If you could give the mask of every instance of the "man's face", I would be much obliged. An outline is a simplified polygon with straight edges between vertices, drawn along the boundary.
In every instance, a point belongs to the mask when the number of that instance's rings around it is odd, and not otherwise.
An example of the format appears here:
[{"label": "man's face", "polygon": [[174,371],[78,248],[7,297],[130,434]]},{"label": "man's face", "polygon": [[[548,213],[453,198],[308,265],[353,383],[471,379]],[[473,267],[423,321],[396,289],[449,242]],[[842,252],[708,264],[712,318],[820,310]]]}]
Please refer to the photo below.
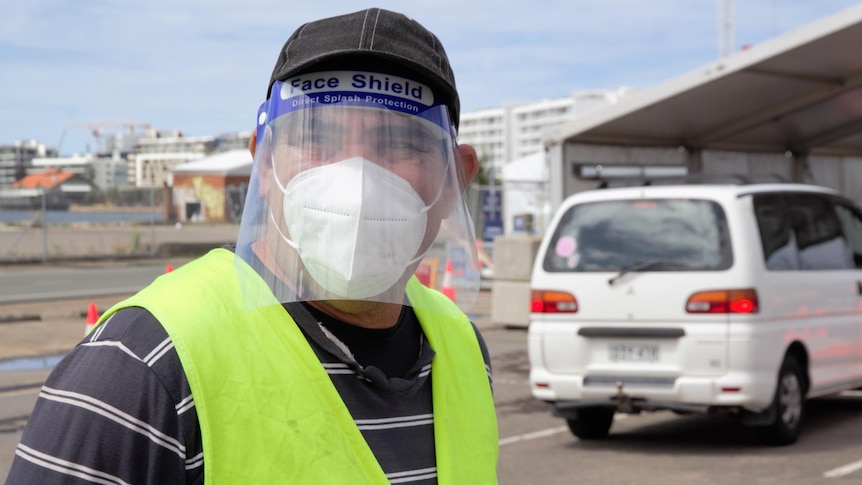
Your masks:
[{"label": "man's face", "polygon": [[[461,193],[456,167],[459,157],[449,134],[436,125],[428,121],[382,109],[335,106],[324,106],[305,110],[299,116],[285,115],[274,123],[271,150],[272,168],[261,182],[267,185],[266,193],[273,221],[280,226],[279,231],[290,237],[290,223],[283,219],[282,191],[296,175],[306,170],[358,157],[363,158],[380,166],[408,182],[428,208],[425,233],[422,237],[418,255],[428,249],[437,237],[442,220],[448,217]],[[387,194],[368,194],[386,198]]]},{"label": "man's face", "polygon": [[[369,300],[402,304],[404,286],[423,256],[434,246],[434,258],[447,257],[446,251],[463,245],[469,255],[473,230],[463,198],[463,188],[478,168],[475,152],[467,146],[456,146],[450,130],[439,128],[447,125],[446,107],[436,106],[434,112],[426,110],[421,118],[378,108],[347,106],[342,105],[320,105],[278,115],[266,125],[259,140],[253,136],[249,147],[255,156],[256,202],[248,206],[242,220],[258,258],[285,283],[286,294],[324,295],[343,283],[330,279],[323,271],[357,270],[356,279],[367,269],[382,270],[388,261],[404,267],[399,280],[386,291]],[[349,245],[362,257],[348,261]],[[348,218],[366,223],[351,226]],[[445,231],[440,231],[444,218],[447,222]],[[392,214],[392,223],[386,223],[388,214]]]},{"label": "man's face", "polygon": [[279,122],[287,125],[277,127],[273,143],[273,174],[283,188],[296,174],[308,169],[357,157],[363,158],[379,165],[408,182],[428,206],[440,199],[447,173],[447,165],[451,164],[456,156],[449,137],[442,129],[426,121],[381,109],[319,107],[304,111],[313,115],[293,118],[289,115]]}]

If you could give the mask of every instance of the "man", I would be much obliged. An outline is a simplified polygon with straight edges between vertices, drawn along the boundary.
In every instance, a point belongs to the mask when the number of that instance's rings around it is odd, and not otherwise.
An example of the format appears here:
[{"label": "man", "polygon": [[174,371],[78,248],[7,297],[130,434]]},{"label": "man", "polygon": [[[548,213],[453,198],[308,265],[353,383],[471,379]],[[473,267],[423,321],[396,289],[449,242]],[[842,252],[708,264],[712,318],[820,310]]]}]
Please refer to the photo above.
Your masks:
[{"label": "man", "polygon": [[20,443],[7,483],[161,483],[315,483],[470,483],[496,483],[497,439],[487,349],[475,328],[451,300],[421,284],[413,274],[423,257],[464,258],[466,279],[474,273],[473,229],[464,201],[465,187],[478,170],[475,151],[455,143],[460,104],[449,62],[438,39],[418,23],[396,12],[371,9],[305,24],[289,38],[278,58],[250,145],[255,161],[236,246],[220,248],[166,275],[106,313],[95,330],[62,361],[47,380]]}]

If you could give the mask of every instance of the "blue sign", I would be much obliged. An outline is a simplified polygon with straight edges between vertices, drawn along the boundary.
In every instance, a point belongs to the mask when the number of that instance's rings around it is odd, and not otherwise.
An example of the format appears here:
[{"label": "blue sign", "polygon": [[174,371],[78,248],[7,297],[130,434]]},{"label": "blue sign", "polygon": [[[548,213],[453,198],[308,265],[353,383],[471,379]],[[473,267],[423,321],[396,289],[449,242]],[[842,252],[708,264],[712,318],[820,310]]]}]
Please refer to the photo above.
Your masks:
[{"label": "blue sign", "polygon": [[481,189],[481,202],[483,229],[482,240],[486,242],[491,242],[497,237],[503,235],[502,197],[502,192],[498,190]]}]

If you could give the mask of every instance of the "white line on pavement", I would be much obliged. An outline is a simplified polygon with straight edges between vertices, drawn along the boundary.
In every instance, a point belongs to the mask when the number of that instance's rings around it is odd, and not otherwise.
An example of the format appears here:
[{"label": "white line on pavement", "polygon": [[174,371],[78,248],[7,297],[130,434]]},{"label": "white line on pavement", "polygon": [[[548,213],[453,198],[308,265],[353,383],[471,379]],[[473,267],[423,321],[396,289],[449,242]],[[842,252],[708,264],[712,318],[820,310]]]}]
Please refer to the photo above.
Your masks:
[{"label": "white line on pavement", "polygon": [[526,384],[529,385],[528,379],[518,378],[520,379],[514,379],[502,377],[503,378],[498,378],[494,375],[493,384],[522,385]]},{"label": "white line on pavement", "polygon": [[[823,476],[826,478],[838,478],[846,476],[857,471],[862,470],[862,460],[841,466],[825,472]],[[856,390],[849,390],[841,393],[842,396],[855,397],[862,397],[862,391]]]},{"label": "white line on pavement", "polygon": [[568,426],[559,426],[561,427],[552,428],[510,437],[499,440],[499,446],[503,446],[518,442],[531,440],[554,435],[568,430]]},{"label": "white line on pavement", "polygon": [[[569,429],[566,425],[554,428],[550,428],[534,432],[513,436],[499,440],[499,446],[503,446],[519,442],[542,438],[554,435],[559,433],[568,431]],[[628,415],[622,414],[615,414],[615,420],[619,420],[626,419]]]},{"label": "white line on pavement", "polygon": [[856,462],[845,465],[828,471],[824,473],[824,478],[838,478],[843,477],[861,469],[862,469],[862,460]]}]

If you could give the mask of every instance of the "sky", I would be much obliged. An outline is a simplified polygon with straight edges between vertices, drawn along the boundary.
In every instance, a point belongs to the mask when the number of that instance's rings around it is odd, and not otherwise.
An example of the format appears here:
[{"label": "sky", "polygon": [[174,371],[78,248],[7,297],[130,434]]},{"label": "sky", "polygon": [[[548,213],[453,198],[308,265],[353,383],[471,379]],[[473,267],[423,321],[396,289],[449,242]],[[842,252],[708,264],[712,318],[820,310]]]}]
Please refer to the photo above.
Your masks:
[{"label": "sky", "polygon": [[[304,22],[372,7],[390,8],[413,17],[442,39],[455,73],[464,113],[514,102],[530,102],[564,97],[578,91],[649,88],[716,61],[719,56],[719,0],[378,0],[370,5],[344,0],[140,0],[0,0],[0,145],[31,139],[58,148],[62,156],[94,149],[96,140],[86,125],[101,124],[106,133],[118,132],[124,124],[146,124],[158,129],[182,131],[186,136],[209,136],[253,129],[258,106],[264,100],[271,71],[284,41]],[[861,3],[848,0],[733,0],[734,50],[764,42]]]}]

